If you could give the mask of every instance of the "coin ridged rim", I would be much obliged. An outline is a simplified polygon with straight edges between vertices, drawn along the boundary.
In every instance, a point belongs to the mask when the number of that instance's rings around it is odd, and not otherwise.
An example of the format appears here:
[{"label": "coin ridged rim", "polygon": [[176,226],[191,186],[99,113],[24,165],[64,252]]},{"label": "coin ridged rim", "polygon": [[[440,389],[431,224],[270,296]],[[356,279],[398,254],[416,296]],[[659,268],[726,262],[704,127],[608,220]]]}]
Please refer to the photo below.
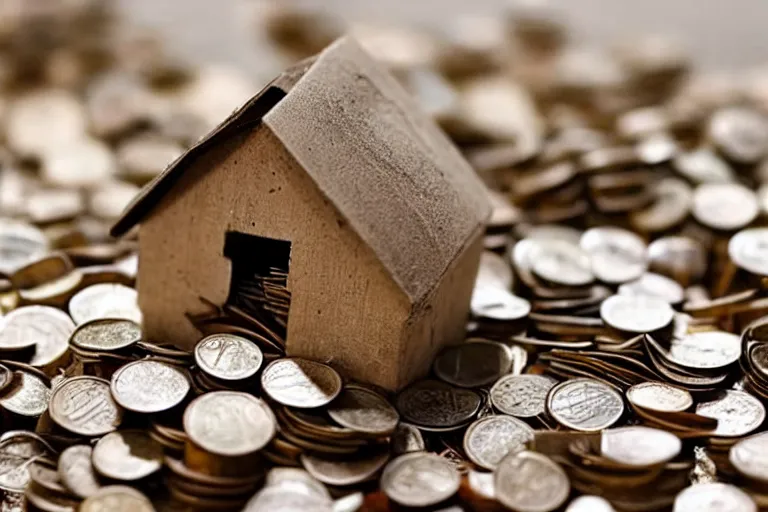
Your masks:
[{"label": "coin ridged rim", "polygon": [[[148,359],[141,359],[126,364],[117,369],[112,376],[110,383],[110,391],[114,400],[122,407],[129,411],[148,414],[161,412],[169,410],[183,402],[190,393],[191,385],[186,373],[169,364]],[[150,408],[146,407],[140,408],[133,404],[129,404],[120,394],[116,388],[120,377],[127,371],[134,367],[149,364],[160,365],[174,374],[180,377],[179,382],[183,381],[186,385],[184,393],[180,393],[172,404],[167,404],[161,408],[154,407]]]},{"label": "coin ridged rim", "polygon": [[[495,409],[507,415],[518,418],[532,418],[546,412],[547,408],[547,397],[549,393],[558,383],[558,381],[546,375],[528,374],[521,374],[519,375],[509,374],[503,376],[496,381],[489,391],[489,396],[491,403]],[[541,410],[535,414],[531,414],[523,415],[519,413],[512,413],[510,409],[502,404],[500,398],[497,397],[499,388],[508,381],[513,380],[541,380],[548,380],[551,384],[544,398]]]},{"label": "coin ridged rim", "polygon": [[49,407],[48,410],[51,419],[63,428],[73,433],[89,437],[94,437],[104,435],[117,430],[122,421],[124,410],[115,400],[111,393],[110,382],[105,379],[97,377],[85,375],[73,377],[68,378],[53,389],[49,399],[49,404],[53,404],[55,395],[73,382],[83,380],[88,380],[93,381],[106,387],[106,395],[113,403],[117,411],[117,416],[115,420],[115,424],[97,431],[84,433],[75,429],[72,429],[68,422],[57,413],[53,407]]}]

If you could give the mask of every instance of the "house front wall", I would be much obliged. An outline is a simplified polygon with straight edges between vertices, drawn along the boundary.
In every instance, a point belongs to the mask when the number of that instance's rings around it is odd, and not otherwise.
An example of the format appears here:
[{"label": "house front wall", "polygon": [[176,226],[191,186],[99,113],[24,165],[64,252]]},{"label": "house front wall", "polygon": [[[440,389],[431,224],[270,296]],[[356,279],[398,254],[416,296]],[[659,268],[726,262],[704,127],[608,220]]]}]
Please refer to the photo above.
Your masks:
[{"label": "house front wall", "polygon": [[141,256],[138,285],[140,304],[144,314],[146,334],[150,339],[192,348],[201,336],[185,317],[186,312],[194,313],[206,310],[199,296],[221,305],[227,300],[230,282],[230,260],[223,256],[225,235],[229,230],[292,242],[288,287],[292,295],[288,326],[288,354],[329,361],[348,376],[393,389],[398,385],[401,372],[399,366],[405,323],[409,314],[409,302],[372,253],[321,195],[315,186],[268,128],[262,126],[251,132],[224,142],[195,162],[171,191],[142,223],[140,231]]}]

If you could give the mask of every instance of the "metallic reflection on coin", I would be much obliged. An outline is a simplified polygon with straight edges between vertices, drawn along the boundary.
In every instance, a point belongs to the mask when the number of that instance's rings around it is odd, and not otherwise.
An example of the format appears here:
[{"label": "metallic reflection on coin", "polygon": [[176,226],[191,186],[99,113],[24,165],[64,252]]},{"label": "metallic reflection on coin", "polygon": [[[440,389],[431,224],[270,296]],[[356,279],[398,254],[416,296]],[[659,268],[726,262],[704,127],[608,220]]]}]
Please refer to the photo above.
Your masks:
[{"label": "metallic reflection on coin", "polygon": [[403,455],[391,461],[385,469],[381,477],[381,487],[384,493],[393,501],[403,506],[416,507],[426,507],[434,505],[443,501],[454,495],[458,491],[460,484],[460,476],[452,463],[446,459],[435,454],[417,452]]},{"label": "metallic reflection on coin", "polygon": [[75,323],[79,325],[96,319],[111,318],[121,318],[131,320],[141,325],[142,315],[137,303],[137,292],[132,288],[118,284],[95,284],[79,292],[70,300],[69,311]]},{"label": "metallic reflection on coin", "polygon": [[263,401],[243,392],[227,391],[217,391],[202,395],[188,405],[183,417],[184,429],[192,442],[211,453],[224,456],[234,456],[250,454],[266,446],[276,433],[276,420],[269,406]]},{"label": "metallic reflection on coin", "polygon": [[59,354],[66,350],[67,341],[74,328],[74,324],[68,315],[57,309],[46,306],[25,306],[12,311],[0,320],[0,350],[18,350],[35,345],[40,347],[40,355],[33,356],[33,361],[37,359],[36,366],[42,366],[52,358],[52,354]]},{"label": "metallic reflection on coin", "polygon": [[325,406],[336,398],[342,389],[342,380],[338,373],[329,366],[309,360],[298,358],[285,358],[276,360],[269,364],[262,373],[261,382],[264,392],[272,399],[283,405],[300,408],[315,408]]},{"label": "metallic reflection on coin", "polygon": [[674,316],[674,311],[667,301],[653,297],[641,296],[613,295],[602,302],[600,309],[600,315],[604,322],[615,329],[626,332],[639,334],[652,332],[664,328],[670,324]]},{"label": "metallic reflection on coin", "polygon": [[433,367],[435,375],[442,380],[456,386],[470,388],[475,388],[490,384],[509,372],[512,364],[511,351],[503,344],[491,341],[474,341],[446,348],[434,360]]},{"label": "metallic reflection on coin", "polygon": [[20,268],[44,255],[49,247],[49,242],[45,235],[35,226],[20,221],[4,218],[0,220],[0,273],[9,275]]},{"label": "metallic reflection on coin", "polygon": [[118,481],[133,481],[142,479],[160,470],[163,463],[163,447],[149,436],[148,432],[144,430],[123,430],[108,434],[99,440],[93,448],[92,461],[94,469],[101,475]]},{"label": "metallic reflection on coin", "polygon": [[404,390],[397,396],[396,405],[402,417],[407,421],[423,427],[444,428],[458,426],[471,420],[480,408],[481,399],[478,394],[470,390],[454,387],[439,381],[427,380],[417,382]]},{"label": "metallic reflection on coin", "polygon": [[47,384],[37,376],[25,371],[16,371],[10,389],[0,399],[0,407],[6,410],[21,416],[34,417],[39,417],[48,409],[51,396],[51,391]]},{"label": "metallic reflection on coin", "polygon": [[416,426],[403,422],[399,422],[392,436],[391,443],[391,450],[394,455],[401,455],[407,453],[426,450],[426,445],[420,430]]},{"label": "metallic reflection on coin", "polygon": [[196,346],[194,352],[195,361],[202,370],[212,376],[224,380],[239,380],[249,378],[256,374],[261,367],[263,360],[263,354],[257,345],[243,337],[231,334],[213,334],[202,339]]},{"label": "metallic reflection on coin", "polygon": [[590,284],[594,279],[589,256],[578,246],[562,240],[537,239],[528,254],[531,270],[540,278],[558,285],[569,286],[584,286]]},{"label": "metallic reflection on coin", "polygon": [[526,443],[532,440],[534,436],[534,430],[524,422],[510,416],[498,415],[500,416],[487,416],[472,423],[465,433],[463,444],[464,450],[471,461],[483,468],[493,471],[505,456],[509,453],[514,453],[525,449]]},{"label": "metallic reflection on coin", "polygon": [[564,504],[570,492],[570,483],[568,477],[559,465],[544,455],[529,451],[524,451],[513,454],[509,454],[501,461],[495,473],[495,481],[496,499],[507,508],[521,512],[551,512]]},{"label": "metallic reflection on coin", "polygon": [[74,433],[84,436],[98,436],[114,431],[122,422],[123,410],[114,400],[111,394],[109,382],[103,379],[87,376],[81,376],[66,379],[55,388],[51,396],[49,411],[51,418],[62,427]]},{"label": "metallic reflection on coin", "polygon": [[712,483],[702,483],[685,488],[676,496],[673,507],[673,512],[757,512],[758,508],[750,496],[737,487],[729,484],[714,482]]},{"label": "metallic reflection on coin", "polygon": [[605,429],[616,423],[623,414],[624,410],[623,400],[620,394],[610,386],[597,380],[585,378],[577,378],[560,383],[551,390],[547,399],[547,409],[554,419],[564,426],[576,430],[586,432],[593,432]]},{"label": "metallic reflection on coin", "polygon": [[150,360],[139,360],[123,366],[116,371],[113,375],[110,388],[115,401],[123,407],[131,411],[142,413],[154,413],[168,410],[176,406],[184,400],[190,389],[190,383],[185,373],[173,366]]},{"label": "metallic reflection on coin", "polygon": [[316,479],[328,485],[341,486],[353,485],[369,480],[389,461],[389,453],[383,452],[362,458],[353,460],[334,460],[326,459],[306,453],[301,456],[302,465]]},{"label": "metallic reflection on coin", "polygon": [[97,478],[94,472],[92,464],[92,447],[87,445],[74,445],[65,449],[59,457],[58,466],[58,471],[62,482],[72,493],[81,498],[86,498],[95,494],[102,487]]},{"label": "metallic reflection on coin", "polygon": [[711,401],[699,403],[696,408],[696,413],[703,416],[718,419],[718,426],[713,435],[720,437],[739,437],[751,433],[761,425],[765,419],[766,413],[765,409],[760,401],[748,393],[741,391],[728,390],[723,392],[721,396]]},{"label": "metallic reflection on coin", "polygon": [[646,272],[636,280],[625,283],[619,286],[618,291],[619,295],[645,296],[658,298],[666,301],[671,305],[679,304],[683,302],[685,297],[685,291],[677,282],[665,276],[650,272]]},{"label": "metallic reflection on coin", "polygon": [[590,258],[592,271],[596,278],[605,283],[614,284],[623,283],[637,279],[644,273],[648,266],[646,245],[639,236],[629,231],[615,227],[605,226],[588,229],[582,236],[580,240],[580,246]]},{"label": "metallic reflection on coin", "polygon": [[498,380],[490,390],[490,396],[493,406],[502,413],[521,418],[530,418],[543,414],[546,410],[546,401],[548,393],[557,383],[554,379],[541,375],[523,374],[525,375],[507,375]]},{"label": "metallic reflection on coin", "polygon": [[704,370],[722,368],[737,362],[741,354],[741,339],[737,335],[722,331],[703,331],[688,333],[681,337],[673,337],[667,356],[669,360],[684,367]]},{"label": "metallic reflection on coin", "polygon": [[155,512],[155,509],[149,499],[143,494],[131,487],[116,485],[112,485],[103,488],[93,495],[84,500],[80,506],[79,512]]},{"label": "metallic reflection on coin", "polygon": [[728,247],[728,253],[730,258],[737,266],[757,275],[764,276],[768,276],[768,228],[761,227],[746,229],[738,232],[729,240]]},{"label": "metallic reflection on coin", "polygon": [[642,426],[631,426],[606,430],[602,432],[600,445],[601,455],[609,459],[625,465],[643,467],[660,465],[676,457],[681,452],[682,444],[678,437],[666,431]]},{"label": "metallic reflection on coin", "polygon": [[329,407],[327,412],[332,419],[341,425],[359,432],[377,435],[391,434],[395,429],[399,421],[399,413],[390,405],[388,401],[377,393],[361,386],[347,385],[339,396]]},{"label": "metallic reflection on coin", "polygon": [[763,432],[741,440],[731,447],[729,454],[729,461],[738,472],[742,475],[759,482],[764,483],[768,482],[768,432]]},{"label": "metallic reflection on coin", "polygon": [[98,318],[82,324],[71,334],[70,342],[76,347],[87,350],[100,351],[107,351],[120,350],[128,347],[141,340],[141,327],[136,323],[127,319]]},{"label": "metallic reflection on coin", "polygon": [[629,402],[635,406],[650,410],[666,412],[682,412],[688,410],[693,404],[693,399],[689,391],[671,385],[663,382],[645,382],[633,386],[627,390],[626,395]]},{"label": "metallic reflection on coin", "polygon": [[477,318],[500,321],[512,321],[525,318],[531,312],[531,306],[528,300],[516,296],[507,290],[495,287],[491,287],[485,286],[474,289],[471,300],[470,308],[473,315]]},{"label": "metallic reflection on coin", "polygon": [[52,456],[50,447],[35,434],[20,432],[12,434],[8,432],[0,442],[0,489],[12,492],[22,492],[30,480],[29,467],[30,463],[39,458]]},{"label": "metallic reflection on coin", "polygon": [[565,512],[615,512],[615,510],[607,500],[599,496],[587,495],[582,495],[573,500],[566,509]]},{"label": "metallic reflection on coin", "polygon": [[718,230],[731,231],[744,228],[756,218],[759,212],[759,207],[756,195],[753,191],[746,187],[737,183],[707,183],[698,186],[694,192],[692,212],[695,219],[705,226]]}]

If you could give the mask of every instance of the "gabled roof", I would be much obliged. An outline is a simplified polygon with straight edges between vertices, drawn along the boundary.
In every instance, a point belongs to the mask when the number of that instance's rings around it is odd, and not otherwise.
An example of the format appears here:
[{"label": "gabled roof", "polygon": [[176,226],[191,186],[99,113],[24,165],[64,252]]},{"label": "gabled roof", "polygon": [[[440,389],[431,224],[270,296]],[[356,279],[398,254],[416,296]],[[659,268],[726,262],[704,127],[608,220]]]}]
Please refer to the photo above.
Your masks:
[{"label": "gabled roof", "polygon": [[446,137],[390,75],[350,38],[343,38],[334,43],[298,72],[282,76],[231,116],[211,134],[176,161],[144,190],[113,228],[113,235],[125,233],[147,214],[197,156],[229,134],[262,121],[275,134],[351,227],[372,250],[394,279],[412,301],[417,302],[430,293],[449,266],[490,214],[487,192],[477,176]]}]

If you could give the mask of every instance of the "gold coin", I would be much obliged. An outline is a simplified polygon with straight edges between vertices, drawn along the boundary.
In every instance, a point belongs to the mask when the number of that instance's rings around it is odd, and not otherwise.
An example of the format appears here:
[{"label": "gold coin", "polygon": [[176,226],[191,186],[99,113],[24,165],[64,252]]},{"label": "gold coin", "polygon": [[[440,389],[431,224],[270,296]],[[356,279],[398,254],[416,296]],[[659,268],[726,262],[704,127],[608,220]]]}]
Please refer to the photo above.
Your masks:
[{"label": "gold coin", "polygon": [[87,445],[74,445],[65,449],[59,457],[58,466],[58,472],[62,482],[70,492],[81,498],[87,498],[95,494],[102,486],[94,472],[92,464],[92,453],[93,449]]},{"label": "gold coin", "polygon": [[97,351],[108,351],[119,350],[129,347],[142,339],[141,327],[131,320],[116,318],[100,318],[83,323],[77,327],[70,337],[71,344],[82,349]]},{"label": "gold coin", "polygon": [[151,438],[146,430],[123,430],[110,433],[101,438],[93,448],[92,461],[94,469],[101,475],[118,481],[133,481],[142,479],[160,470],[163,464],[163,451],[162,446]]},{"label": "gold coin", "polygon": [[131,411],[142,413],[156,413],[173,408],[185,399],[190,389],[190,383],[184,372],[170,365],[150,360],[139,360],[123,366],[113,374],[110,387],[114,400],[121,406]]},{"label": "gold coin", "polygon": [[246,393],[231,391],[217,391],[202,395],[188,405],[183,417],[184,429],[190,440],[205,450],[216,455],[229,456],[247,455],[262,449],[275,436],[277,423],[273,413],[266,403]]},{"label": "gold coin", "polygon": [[84,289],[76,294],[71,300],[69,306],[70,314],[77,325],[96,319],[109,318],[119,318],[131,320],[141,325],[142,316],[137,303],[137,294],[134,289],[118,284],[96,284]]},{"label": "gold coin", "polygon": [[195,360],[201,370],[214,377],[224,380],[240,380],[249,378],[257,373],[263,362],[263,354],[257,345],[245,338],[231,334],[213,334],[202,339],[196,346],[194,352]]},{"label": "gold coin", "polygon": [[116,430],[122,421],[123,410],[114,400],[111,394],[109,382],[100,378],[88,376],[80,376],[66,379],[56,387],[51,395],[49,412],[52,419],[60,426],[74,433],[84,436],[96,436],[103,435]]},{"label": "gold coin", "polygon": [[263,390],[269,397],[282,405],[300,408],[313,408],[325,406],[335,399],[342,390],[342,380],[338,373],[329,366],[321,363],[299,358],[284,358],[273,361],[262,371],[261,382]]},{"label": "gold coin", "polygon": [[40,417],[48,408],[49,400],[51,396],[51,391],[47,384],[38,376],[26,371],[16,371],[9,390],[0,398],[0,407],[6,410],[21,416],[34,417]]},{"label": "gold coin", "polygon": [[116,485],[112,485],[103,488],[93,495],[85,499],[80,505],[79,512],[155,512],[155,509],[149,499],[143,494],[131,487]]}]

